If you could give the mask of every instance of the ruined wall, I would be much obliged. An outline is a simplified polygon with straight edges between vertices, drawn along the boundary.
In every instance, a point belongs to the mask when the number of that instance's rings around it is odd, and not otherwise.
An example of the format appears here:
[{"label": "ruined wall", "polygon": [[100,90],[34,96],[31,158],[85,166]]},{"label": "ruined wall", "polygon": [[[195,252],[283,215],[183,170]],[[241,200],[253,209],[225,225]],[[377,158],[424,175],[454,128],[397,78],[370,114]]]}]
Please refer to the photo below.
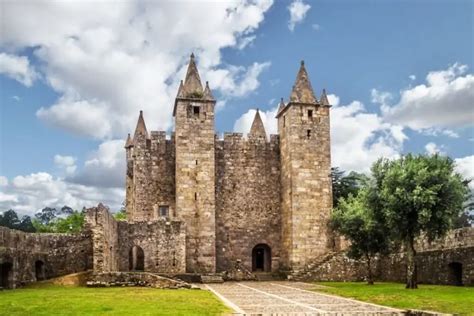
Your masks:
[{"label": "ruined wall", "polygon": [[215,245],[215,171],[214,108],[215,101],[206,101],[198,99],[177,99],[175,119],[176,143],[176,201],[177,217],[185,222],[187,227],[186,240],[186,264],[187,272],[208,273],[214,273],[216,268]]},{"label": "ruined wall", "polygon": [[92,265],[92,244],[90,233],[86,231],[79,234],[26,233],[4,227],[0,227],[0,270],[5,273],[0,276],[0,287],[15,288],[35,281],[59,276],[91,269]]},{"label": "ruined wall", "polygon": [[264,138],[252,138],[246,139],[239,133],[225,133],[224,140],[216,141],[216,241],[217,271],[228,271],[239,258],[248,271],[252,269],[252,249],[258,244],[266,244],[271,248],[272,266],[273,272],[279,268],[281,219],[280,214],[280,161],[278,136],[272,134],[271,141],[267,142]]},{"label": "ruined wall", "polygon": [[134,246],[140,247],[144,254],[144,271],[162,273],[183,273],[185,269],[185,245],[186,231],[184,222],[174,220],[170,221],[164,218],[149,222],[134,222],[116,221],[104,206],[100,205],[97,207],[88,209],[86,219],[91,231],[93,244],[93,269],[95,273],[101,273],[115,271],[130,271],[131,251]]},{"label": "ruined wall", "polygon": [[329,251],[330,237],[327,226],[332,206],[332,199],[330,169],[331,165],[330,144],[329,107],[312,104],[290,103],[278,115],[278,128],[280,136],[281,160],[282,208],[282,255],[286,268],[295,271],[304,269],[308,264],[317,259]]},{"label": "ruined wall", "polygon": [[184,273],[186,269],[185,262],[185,243],[186,233],[185,224],[180,221],[161,219],[153,222],[138,222],[134,223],[120,222],[118,224],[120,250],[119,251],[119,271],[130,271],[130,253],[133,246],[140,246],[144,253],[144,270],[149,272],[164,273]]},{"label": "ruined wall", "polygon": [[151,131],[149,140],[143,135],[138,135],[134,146],[127,150],[127,174],[126,203],[127,217],[129,221],[140,221],[157,219],[160,217],[159,210],[160,205],[169,207],[169,217],[176,217],[175,206],[175,151],[174,134],[169,141],[166,138],[166,133],[161,131]]}]

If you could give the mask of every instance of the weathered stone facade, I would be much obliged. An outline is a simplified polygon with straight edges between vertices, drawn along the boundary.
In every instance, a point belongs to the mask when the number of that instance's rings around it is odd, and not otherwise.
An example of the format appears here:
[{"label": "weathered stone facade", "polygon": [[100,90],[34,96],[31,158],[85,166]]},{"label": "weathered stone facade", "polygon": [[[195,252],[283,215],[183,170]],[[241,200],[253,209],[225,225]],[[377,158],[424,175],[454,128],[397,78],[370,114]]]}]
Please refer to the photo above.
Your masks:
[{"label": "weathered stone facade", "polygon": [[226,133],[223,140],[217,138],[214,126],[214,107],[216,102],[207,83],[203,88],[194,58],[192,54],[184,82],[180,85],[174,105],[175,131],[170,140],[165,140],[165,132],[152,132],[149,136],[141,111],[134,136],[127,139],[127,187],[126,208],[129,222],[156,220],[161,217],[183,221],[186,225],[186,273],[213,273],[231,270],[237,262],[250,271],[298,271],[306,264],[329,251],[329,234],[326,229],[332,202],[330,167],[329,104],[324,90],[319,101],[314,95],[305,67],[302,62],[288,105],[282,101],[278,115],[279,135],[273,135],[268,139],[258,110],[247,139],[242,134]]},{"label": "weathered stone facade", "polygon": [[92,242],[90,234],[86,231],[79,234],[46,234],[26,233],[19,231],[9,229],[4,227],[0,227],[0,288],[15,288],[33,282],[67,274],[83,271],[92,268]]}]

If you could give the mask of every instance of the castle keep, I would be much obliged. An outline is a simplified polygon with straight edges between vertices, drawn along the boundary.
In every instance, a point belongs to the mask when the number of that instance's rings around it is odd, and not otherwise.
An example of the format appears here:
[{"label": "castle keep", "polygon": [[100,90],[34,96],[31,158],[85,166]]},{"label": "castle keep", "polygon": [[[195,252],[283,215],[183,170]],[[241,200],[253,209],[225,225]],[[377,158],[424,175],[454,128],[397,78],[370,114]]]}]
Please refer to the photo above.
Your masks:
[{"label": "castle keep", "polygon": [[[332,204],[330,169],[330,129],[329,124],[330,106],[324,90],[319,100],[314,94],[305,66],[302,61],[287,105],[282,99],[278,112],[278,135],[272,135],[268,139],[258,110],[247,138],[239,133],[225,133],[223,139],[217,139],[214,123],[215,100],[208,84],[202,85],[193,54],[191,56],[185,79],[180,85],[174,104],[175,131],[168,140],[164,132],[148,131],[141,111],[134,135],[128,137],[126,144],[127,169],[126,188],[126,207],[128,224],[161,221],[181,222],[185,229],[185,272],[200,273],[212,273],[230,270],[238,262],[250,271],[296,271],[328,252],[329,238],[326,228]],[[154,255],[145,252],[144,257]]]}]

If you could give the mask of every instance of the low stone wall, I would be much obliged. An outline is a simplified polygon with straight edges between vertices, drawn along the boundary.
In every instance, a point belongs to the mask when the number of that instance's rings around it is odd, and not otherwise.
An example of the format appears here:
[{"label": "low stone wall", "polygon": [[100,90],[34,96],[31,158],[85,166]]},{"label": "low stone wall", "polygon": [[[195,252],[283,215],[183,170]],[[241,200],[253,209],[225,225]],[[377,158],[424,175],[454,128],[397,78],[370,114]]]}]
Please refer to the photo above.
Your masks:
[{"label": "low stone wall", "polygon": [[166,289],[191,288],[191,285],[185,282],[164,277],[152,273],[142,272],[107,272],[105,273],[97,273],[93,274],[87,284],[88,287],[106,287],[127,286],[136,287],[134,286],[147,287]]},{"label": "low stone wall", "polygon": [[89,231],[87,231],[77,234],[26,233],[0,226],[0,287],[5,288],[15,288],[33,282],[73,273],[84,271],[92,267],[92,244]]}]

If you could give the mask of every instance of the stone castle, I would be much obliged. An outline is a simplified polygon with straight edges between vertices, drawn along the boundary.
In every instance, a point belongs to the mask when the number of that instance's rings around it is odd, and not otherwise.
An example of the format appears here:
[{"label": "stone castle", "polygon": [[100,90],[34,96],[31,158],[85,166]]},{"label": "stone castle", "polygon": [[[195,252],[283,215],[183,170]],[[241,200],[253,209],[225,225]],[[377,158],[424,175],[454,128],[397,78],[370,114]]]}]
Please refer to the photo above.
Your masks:
[{"label": "stone castle", "polygon": [[[168,140],[165,132],[148,132],[141,111],[133,137],[128,137],[125,148],[127,157],[126,202],[127,219],[130,225],[167,219],[185,226],[184,265],[186,272],[199,273],[212,273],[230,270],[239,261],[248,271],[261,271],[298,270],[327,252],[330,239],[326,228],[332,205],[330,166],[330,126],[329,122],[330,106],[324,90],[319,100],[314,93],[303,61],[299,70],[288,103],[281,101],[278,112],[278,135],[272,135],[268,139],[258,110],[247,138],[239,133],[225,133],[223,140],[217,138],[214,125],[214,112],[216,101],[213,96],[208,83],[203,88],[193,54],[191,56],[185,79],[181,81],[174,105],[175,131]],[[149,271],[157,266],[150,260]],[[144,257],[152,255],[145,252]]]}]

